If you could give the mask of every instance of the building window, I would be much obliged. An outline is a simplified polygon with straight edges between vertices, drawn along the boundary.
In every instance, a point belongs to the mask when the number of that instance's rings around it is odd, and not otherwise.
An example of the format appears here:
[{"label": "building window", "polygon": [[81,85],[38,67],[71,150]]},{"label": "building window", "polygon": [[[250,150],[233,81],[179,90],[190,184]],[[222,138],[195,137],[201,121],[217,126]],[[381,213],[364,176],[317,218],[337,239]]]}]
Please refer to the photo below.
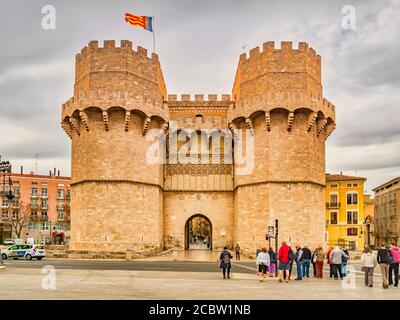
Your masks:
[{"label": "building window", "polygon": [[331,183],[330,188],[337,188],[337,184],[332,184]]},{"label": "building window", "polygon": [[336,194],[331,193],[330,196],[330,203],[333,204],[337,204],[338,202],[338,194],[334,193]]},{"label": "building window", "polygon": [[354,184],[351,186],[356,187],[359,185],[357,183],[352,183]]},{"label": "building window", "polygon": [[336,212],[330,212],[330,224],[337,224],[338,221],[337,220],[338,213]]},{"label": "building window", "polygon": [[41,202],[41,209],[47,210],[48,206],[48,202],[47,199],[42,199]]},{"label": "building window", "polygon": [[31,211],[31,216],[34,218],[38,217],[37,216],[37,211]]},{"label": "building window", "polygon": [[38,189],[36,188],[32,188],[31,191],[31,196],[33,197],[37,197],[38,195]]},{"label": "building window", "polygon": [[355,251],[356,249],[356,242],[354,241],[349,241],[348,244],[348,249],[351,251]]},{"label": "building window", "polygon": [[64,218],[64,211],[58,211],[57,219],[59,220],[63,220]]},{"label": "building window", "polygon": [[46,198],[48,197],[48,189],[46,188],[42,188],[41,191],[41,197]]},{"label": "building window", "polygon": [[47,211],[43,211],[42,209],[41,213],[42,217],[47,217],[48,212]]},{"label": "building window", "polygon": [[38,203],[37,199],[32,199],[31,202],[31,208],[33,209],[37,209],[38,207]]},{"label": "building window", "polygon": [[58,189],[57,194],[58,198],[60,199],[64,199],[64,190],[62,189]]},{"label": "building window", "polygon": [[352,184],[350,183],[348,184],[347,185],[348,188],[352,187]]},{"label": "building window", "polygon": [[2,212],[2,217],[3,219],[7,219],[8,217],[8,210],[7,209],[3,209]]},{"label": "building window", "polygon": [[64,210],[64,202],[62,201],[58,201],[57,204],[57,210],[60,210],[58,211],[63,210]]},{"label": "building window", "polygon": [[50,228],[49,222],[47,221],[43,221],[41,224],[41,230],[44,231],[49,230]]},{"label": "building window", "polygon": [[356,228],[348,228],[347,231],[347,236],[357,236],[358,234],[358,229]]},{"label": "building window", "polygon": [[28,230],[32,231],[33,230],[37,230],[37,224],[32,222],[31,221],[28,225]]},{"label": "building window", "polygon": [[36,182],[32,182],[32,185],[38,185],[38,183]]},{"label": "building window", "polygon": [[347,214],[347,224],[358,224],[358,212],[356,211],[348,211]]},{"label": "building window", "polygon": [[348,193],[347,196],[347,204],[350,205],[358,204],[358,194],[356,193]]},{"label": "building window", "polygon": [[14,187],[13,190],[13,192],[16,197],[20,196],[20,188],[18,187]]},{"label": "building window", "polygon": [[18,211],[16,210],[15,209],[12,213],[12,218],[13,220],[17,220],[18,218]]}]

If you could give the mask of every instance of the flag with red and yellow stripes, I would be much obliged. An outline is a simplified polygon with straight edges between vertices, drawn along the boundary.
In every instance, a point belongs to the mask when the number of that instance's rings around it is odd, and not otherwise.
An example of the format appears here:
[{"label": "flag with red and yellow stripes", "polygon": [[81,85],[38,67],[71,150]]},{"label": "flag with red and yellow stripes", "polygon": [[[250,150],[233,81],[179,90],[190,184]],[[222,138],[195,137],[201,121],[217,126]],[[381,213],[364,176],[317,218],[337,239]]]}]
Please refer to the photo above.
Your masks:
[{"label": "flag with red and yellow stripes", "polygon": [[142,28],[151,32],[153,32],[153,17],[149,16],[144,16],[134,15],[129,13],[125,13],[125,21],[129,23],[129,24],[133,26],[137,26]]}]

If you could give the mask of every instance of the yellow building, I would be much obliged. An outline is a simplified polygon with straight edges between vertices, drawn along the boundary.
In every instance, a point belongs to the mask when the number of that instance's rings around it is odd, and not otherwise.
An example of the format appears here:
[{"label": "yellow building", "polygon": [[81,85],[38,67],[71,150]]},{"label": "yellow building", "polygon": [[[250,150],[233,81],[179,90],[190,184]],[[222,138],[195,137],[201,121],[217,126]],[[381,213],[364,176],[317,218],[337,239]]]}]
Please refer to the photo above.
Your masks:
[{"label": "yellow building", "polygon": [[326,174],[326,243],[329,248],[337,244],[346,248],[352,251],[363,251],[366,238],[364,233],[366,232],[365,220],[364,191],[364,183],[367,178],[360,177],[348,176],[340,174]]}]

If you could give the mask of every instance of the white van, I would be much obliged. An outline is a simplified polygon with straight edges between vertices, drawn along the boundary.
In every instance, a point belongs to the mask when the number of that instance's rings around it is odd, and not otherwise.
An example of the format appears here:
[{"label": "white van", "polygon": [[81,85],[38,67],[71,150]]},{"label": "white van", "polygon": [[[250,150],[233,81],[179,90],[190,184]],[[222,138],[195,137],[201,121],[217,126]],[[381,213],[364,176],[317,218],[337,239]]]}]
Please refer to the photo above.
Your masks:
[{"label": "white van", "polygon": [[43,260],[41,259],[45,257],[45,250],[43,245],[39,244],[35,245],[25,244],[17,244],[12,246],[7,249],[1,251],[2,257],[5,260],[9,258],[16,259],[23,258],[27,260],[31,260],[34,258],[38,260]]}]

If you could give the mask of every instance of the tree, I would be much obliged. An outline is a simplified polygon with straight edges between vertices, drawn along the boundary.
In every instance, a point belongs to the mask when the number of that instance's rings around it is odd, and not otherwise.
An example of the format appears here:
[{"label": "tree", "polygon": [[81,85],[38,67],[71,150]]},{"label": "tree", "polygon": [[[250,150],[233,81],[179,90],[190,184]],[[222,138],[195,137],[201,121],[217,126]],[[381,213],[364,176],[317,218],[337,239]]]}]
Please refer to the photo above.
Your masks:
[{"label": "tree", "polygon": [[[8,209],[8,214],[5,218],[3,215],[3,221],[12,226],[12,232],[15,234],[16,238],[21,238],[21,234],[23,230],[27,225],[30,220],[31,216],[30,204],[21,200],[19,201],[10,203]],[[15,204],[19,205],[16,208]]]}]

